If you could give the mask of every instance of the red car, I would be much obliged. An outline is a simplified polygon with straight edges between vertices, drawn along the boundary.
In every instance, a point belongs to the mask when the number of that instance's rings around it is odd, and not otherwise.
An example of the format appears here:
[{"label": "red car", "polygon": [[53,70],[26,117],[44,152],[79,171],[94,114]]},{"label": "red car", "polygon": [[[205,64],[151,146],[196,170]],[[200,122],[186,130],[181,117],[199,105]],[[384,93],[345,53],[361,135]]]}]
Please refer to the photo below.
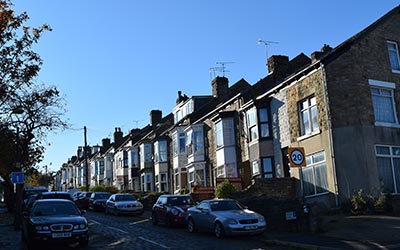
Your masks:
[{"label": "red car", "polygon": [[188,195],[161,195],[153,206],[152,211],[152,224],[156,225],[161,222],[165,224],[170,227],[174,225],[183,225],[185,222],[187,208],[194,207],[195,203],[192,198]]},{"label": "red car", "polygon": [[74,202],[75,202],[76,205],[81,209],[87,210],[89,207],[89,200],[92,193],[93,192],[81,192]]}]

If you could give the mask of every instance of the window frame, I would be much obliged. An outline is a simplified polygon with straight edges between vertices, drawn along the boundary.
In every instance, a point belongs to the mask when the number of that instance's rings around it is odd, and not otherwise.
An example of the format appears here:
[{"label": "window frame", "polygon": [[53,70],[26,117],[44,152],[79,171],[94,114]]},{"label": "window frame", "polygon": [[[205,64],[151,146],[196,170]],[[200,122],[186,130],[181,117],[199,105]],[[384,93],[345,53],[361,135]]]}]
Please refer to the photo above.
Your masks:
[{"label": "window frame", "polygon": [[253,142],[258,141],[258,140],[260,137],[258,129],[258,121],[257,117],[258,115],[257,108],[255,107],[253,107],[246,112],[246,117],[248,134],[249,142]]},{"label": "window frame", "polygon": [[[382,145],[378,144],[376,145],[375,146],[375,156],[377,160],[377,166],[379,175],[379,179],[381,179],[380,173],[379,171],[378,158],[386,158],[390,159],[390,165],[393,188],[394,193],[393,191],[391,194],[396,194],[396,195],[400,194],[400,174],[397,178],[395,168],[394,159],[396,159],[400,160],[400,153],[398,154],[393,153],[394,148],[396,148],[400,149],[400,146],[388,145]],[[378,153],[378,147],[384,148],[388,148],[390,153],[386,154],[382,153]]]},{"label": "window frame", "polygon": [[[371,101],[373,106],[374,116],[375,125],[377,126],[381,126],[392,127],[400,128],[400,125],[398,119],[396,107],[395,92],[396,85],[392,82],[387,82],[369,79],[370,90],[371,94]],[[382,121],[377,121],[376,106],[374,102],[374,96],[385,97],[389,97],[391,101],[391,107],[393,112],[392,115],[394,119],[394,122]],[[373,93],[372,91],[373,89],[378,90],[381,92],[385,90],[390,92],[390,97],[385,95],[378,95]]]},{"label": "window frame", "polygon": [[[302,177],[303,195],[305,198],[317,196],[322,195],[329,194],[329,189],[328,172],[328,168],[327,164],[325,151],[320,151],[306,156],[306,158],[307,166],[303,168],[300,169]],[[319,192],[318,189],[317,182],[321,179],[316,177],[317,168],[324,167],[325,167],[326,174],[325,179],[326,177],[326,187],[319,187],[327,190],[325,191]],[[305,187],[304,181],[305,181],[304,177],[305,175],[304,171],[312,171],[312,180],[311,184],[314,190],[311,194],[307,194],[306,195],[304,185]],[[317,161],[313,160],[318,157],[316,156],[323,156],[323,160],[321,161]]]},{"label": "window frame", "polygon": [[[397,42],[393,41],[387,41],[387,45],[389,60],[392,72],[393,73],[400,74],[400,62],[399,47]],[[391,56],[391,53],[395,53],[395,56],[397,60],[398,69],[394,68],[393,67]],[[390,50],[392,49],[388,47],[391,44],[395,46],[394,50]]]},{"label": "window frame", "polygon": [[[302,99],[298,104],[298,109],[300,128],[300,137],[305,137],[320,133],[318,114],[318,109],[316,97],[315,95],[311,95],[306,98]],[[306,129],[306,125],[304,119],[304,113],[307,113],[307,115],[309,126],[309,133]],[[314,124],[312,112],[313,108],[317,109],[316,110],[316,124]],[[307,107],[303,107],[303,103],[307,102]],[[315,101],[315,103],[312,102],[313,98]]]}]

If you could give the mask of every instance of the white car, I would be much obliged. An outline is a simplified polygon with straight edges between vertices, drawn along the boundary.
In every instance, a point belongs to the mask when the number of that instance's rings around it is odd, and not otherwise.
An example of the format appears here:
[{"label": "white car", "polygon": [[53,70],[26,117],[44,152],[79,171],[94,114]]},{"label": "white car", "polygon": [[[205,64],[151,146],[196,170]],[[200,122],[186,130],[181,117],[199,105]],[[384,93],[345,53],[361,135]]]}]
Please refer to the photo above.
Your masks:
[{"label": "white car", "polygon": [[123,214],[143,214],[144,211],[143,204],[137,200],[135,196],[131,194],[127,193],[120,193],[118,194],[114,194],[110,196],[105,205],[105,214],[112,213],[116,215]]}]

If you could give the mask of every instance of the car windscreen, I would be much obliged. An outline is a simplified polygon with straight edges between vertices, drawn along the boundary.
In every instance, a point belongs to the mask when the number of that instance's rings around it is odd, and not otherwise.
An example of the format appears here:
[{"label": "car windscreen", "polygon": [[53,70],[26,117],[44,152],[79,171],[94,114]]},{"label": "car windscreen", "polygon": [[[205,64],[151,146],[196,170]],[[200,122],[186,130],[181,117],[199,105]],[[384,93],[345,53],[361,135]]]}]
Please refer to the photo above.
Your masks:
[{"label": "car windscreen", "polygon": [[53,202],[49,203],[45,202],[46,203],[38,203],[33,207],[31,211],[31,215],[36,216],[78,216],[80,215],[74,204],[70,203],[62,202]]},{"label": "car windscreen", "polygon": [[137,199],[132,195],[117,195],[115,198],[116,201],[134,201]]},{"label": "car windscreen", "polygon": [[243,209],[236,201],[230,200],[224,200],[222,201],[214,201],[210,202],[211,210],[214,211],[218,211],[235,210],[239,210]]},{"label": "car windscreen", "polygon": [[108,199],[110,196],[110,194],[96,194],[95,197],[95,199]]},{"label": "car windscreen", "polygon": [[173,206],[179,206],[190,205],[194,205],[194,203],[191,197],[187,196],[183,197],[175,196],[177,197],[169,197],[167,201],[167,204],[169,204]]}]

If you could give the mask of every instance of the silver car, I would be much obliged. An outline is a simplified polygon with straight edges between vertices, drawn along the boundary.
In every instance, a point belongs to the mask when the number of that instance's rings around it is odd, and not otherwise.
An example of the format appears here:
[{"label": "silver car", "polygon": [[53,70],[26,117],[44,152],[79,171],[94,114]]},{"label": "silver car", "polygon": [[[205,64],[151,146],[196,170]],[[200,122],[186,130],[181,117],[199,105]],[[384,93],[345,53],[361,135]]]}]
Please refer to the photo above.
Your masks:
[{"label": "silver car", "polygon": [[144,211],[143,204],[137,200],[135,196],[131,194],[127,193],[120,193],[118,194],[114,194],[110,196],[105,205],[105,214],[112,213],[116,215],[123,214],[143,214]]},{"label": "silver car", "polygon": [[215,199],[211,200],[205,200],[201,202],[196,206],[188,209],[187,222],[188,231],[192,233],[198,230],[212,231],[216,237],[220,238],[226,235],[238,235],[261,234],[266,230],[266,222],[263,216],[240,205],[236,200],[230,199]]}]

